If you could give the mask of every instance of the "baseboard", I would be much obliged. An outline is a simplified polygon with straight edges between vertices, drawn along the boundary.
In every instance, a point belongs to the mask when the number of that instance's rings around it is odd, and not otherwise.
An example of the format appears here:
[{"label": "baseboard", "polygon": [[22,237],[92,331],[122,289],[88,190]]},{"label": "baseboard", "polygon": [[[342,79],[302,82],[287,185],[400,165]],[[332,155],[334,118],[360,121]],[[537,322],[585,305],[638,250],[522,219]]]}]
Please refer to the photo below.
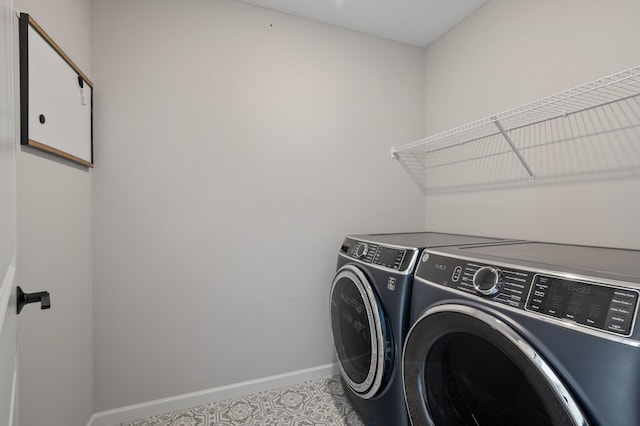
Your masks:
[{"label": "baseboard", "polygon": [[186,394],[146,402],[96,413],[90,419],[86,426],[115,426],[121,423],[131,421],[169,412],[180,410],[259,392],[313,380],[329,377],[339,373],[336,363],[263,378],[238,383]]}]

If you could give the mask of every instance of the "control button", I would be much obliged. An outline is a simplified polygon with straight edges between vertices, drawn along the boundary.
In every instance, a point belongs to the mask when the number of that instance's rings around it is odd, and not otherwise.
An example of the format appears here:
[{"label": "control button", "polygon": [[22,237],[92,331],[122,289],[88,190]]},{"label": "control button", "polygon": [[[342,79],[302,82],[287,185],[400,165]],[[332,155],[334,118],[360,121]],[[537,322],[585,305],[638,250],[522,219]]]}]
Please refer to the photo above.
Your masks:
[{"label": "control button", "polygon": [[614,323],[608,323],[604,325],[606,330],[620,334],[628,334],[629,332],[628,328],[627,328],[626,324]]},{"label": "control button", "polygon": [[617,314],[610,311],[605,321],[604,328],[607,330],[622,334],[628,334],[631,322],[631,316]]},{"label": "control button", "polygon": [[365,243],[359,243],[355,250],[355,253],[354,253],[357,258],[362,258],[366,256],[369,248],[367,244]]},{"label": "control button", "polygon": [[614,296],[623,298],[624,299],[634,300],[637,298],[637,294],[632,292],[621,290],[615,290],[614,292]]},{"label": "control button", "polygon": [[610,312],[621,315],[629,315],[631,311],[626,307],[618,306],[611,306],[609,310],[610,310]]},{"label": "control button", "polygon": [[544,276],[538,276],[537,284],[548,284],[551,279],[551,278]]},{"label": "control button", "polygon": [[461,266],[457,266],[454,270],[452,277],[452,281],[455,282],[456,282],[459,280],[462,273],[462,268]]},{"label": "control button", "polygon": [[485,266],[478,269],[473,277],[473,285],[476,290],[483,295],[491,296],[499,292],[502,285],[502,272],[497,268],[489,267]]}]

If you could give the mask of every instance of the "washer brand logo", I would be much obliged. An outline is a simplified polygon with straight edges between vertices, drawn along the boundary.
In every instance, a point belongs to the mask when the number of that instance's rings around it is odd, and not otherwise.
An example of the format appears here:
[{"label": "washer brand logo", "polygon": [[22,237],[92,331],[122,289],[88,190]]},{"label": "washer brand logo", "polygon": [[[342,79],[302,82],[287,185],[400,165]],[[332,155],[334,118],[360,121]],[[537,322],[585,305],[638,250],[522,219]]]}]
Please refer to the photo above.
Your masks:
[{"label": "washer brand logo", "polygon": [[387,289],[393,291],[394,291],[396,286],[396,278],[392,277],[390,277],[388,278]]}]

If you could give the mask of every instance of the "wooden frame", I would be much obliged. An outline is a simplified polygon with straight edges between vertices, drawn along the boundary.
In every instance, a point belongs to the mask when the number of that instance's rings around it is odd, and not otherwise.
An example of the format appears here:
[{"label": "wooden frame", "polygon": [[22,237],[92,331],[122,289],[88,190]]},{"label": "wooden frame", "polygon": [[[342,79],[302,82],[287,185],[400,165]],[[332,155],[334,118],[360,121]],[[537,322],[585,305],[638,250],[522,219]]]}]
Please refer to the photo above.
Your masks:
[{"label": "wooden frame", "polygon": [[20,116],[21,144],[51,153],[87,167],[93,167],[93,83],[57,44],[35,21],[29,14],[21,13],[19,19],[20,100]]}]

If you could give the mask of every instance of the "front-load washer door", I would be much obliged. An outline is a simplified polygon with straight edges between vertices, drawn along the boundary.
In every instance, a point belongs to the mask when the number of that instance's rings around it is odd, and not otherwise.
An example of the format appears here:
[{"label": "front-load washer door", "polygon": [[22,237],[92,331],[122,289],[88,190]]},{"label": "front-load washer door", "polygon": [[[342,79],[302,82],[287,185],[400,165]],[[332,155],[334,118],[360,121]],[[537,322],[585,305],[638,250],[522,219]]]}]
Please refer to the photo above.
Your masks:
[{"label": "front-load washer door", "polygon": [[403,378],[407,405],[413,425],[458,426],[584,426],[588,424],[577,403],[552,368],[527,341],[499,318],[469,306],[453,304],[439,306],[426,311],[410,330],[406,340],[403,355]]},{"label": "front-load washer door", "polygon": [[333,281],[331,292],[331,311],[332,333],[340,369],[343,377],[348,386],[363,399],[368,399],[374,396],[381,387],[385,373],[385,364],[393,357],[385,352],[393,346],[385,343],[390,337],[383,311],[375,292],[365,274],[354,265],[346,265],[339,269]]}]

